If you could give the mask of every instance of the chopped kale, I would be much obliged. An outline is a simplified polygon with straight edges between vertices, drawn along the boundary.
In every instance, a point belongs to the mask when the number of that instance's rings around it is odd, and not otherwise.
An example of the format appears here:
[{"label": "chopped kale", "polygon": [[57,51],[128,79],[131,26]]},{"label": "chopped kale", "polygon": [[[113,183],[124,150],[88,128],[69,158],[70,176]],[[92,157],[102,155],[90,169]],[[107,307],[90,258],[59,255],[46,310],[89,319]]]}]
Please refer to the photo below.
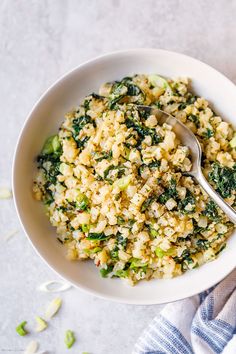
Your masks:
[{"label": "chopped kale", "polygon": [[75,133],[74,136],[76,137],[84,127],[88,124],[93,124],[95,127],[95,122],[89,115],[85,115],[78,118],[76,118],[73,120],[73,124],[72,127]]},{"label": "chopped kale", "polygon": [[88,233],[88,236],[86,238],[89,240],[97,240],[99,241],[106,240],[112,236],[110,235],[106,235],[102,232],[103,233]]},{"label": "chopped kale", "polygon": [[194,123],[195,123],[196,126],[199,127],[199,117],[195,116],[197,115],[191,114],[187,117],[188,120]]},{"label": "chopped kale", "polygon": [[202,137],[206,140],[212,137],[213,135],[214,137],[214,133],[213,130],[212,130],[208,128],[207,128],[205,132],[203,132]]},{"label": "chopped kale", "polygon": [[183,271],[188,269],[188,265],[194,262],[193,261],[193,260],[191,256],[192,255],[189,249],[185,249],[180,257],[177,256],[173,258],[174,260],[177,264],[181,264],[181,267]]},{"label": "chopped kale", "polygon": [[109,176],[110,172],[116,170],[116,178],[120,178],[124,175],[125,171],[125,167],[121,165],[114,166],[113,164],[109,166],[104,172],[104,179],[110,182],[112,182],[111,178]]},{"label": "chopped kale", "polygon": [[116,235],[116,239],[118,244],[120,245],[125,249],[127,245],[127,238],[123,237],[121,233],[119,231]]},{"label": "chopped kale", "polygon": [[138,173],[140,177],[143,172],[145,168],[149,168],[152,169],[160,167],[160,161],[154,161],[148,164],[143,164],[138,167]]},{"label": "chopped kale", "polygon": [[197,246],[199,250],[207,250],[210,246],[210,244],[208,240],[204,239],[198,239],[196,242],[196,246]]},{"label": "chopped kale", "polygon": [[154,161],[150,163],[147,165],[149,168],[156,168],[160,167],[161,163],[160,161]]},{"label": "chopped kale", "polygon": [[141,89],[137,86],[133,84],[128,84],[127,86],[128,90],[127,91],[127,95],[132,96],[137,96],[141,93],[142,93]]},{"label": "chopped kale", "polygon": [[151,203],[156,199],[155,196],[151,196],[147,198],[143,203],[141,207],[141,212],[145,212]]},{"label": "chopped kale", "polygon": [[188,92],[187,97],[188,95],[186,103],[189,105],[194,103],[197,99],[197,96],[192,95],[194,94],[189,93]]},{"label": "chopped kale", "polygon": [[112,150],[108,151],[109,152],[105,151],[101,153],[100,152],[100,156],[94,159],[98,162],[104,160],[102,159],[111,160],[112,158]]},{"label": "chopped kale", "polygon": [[220,195],[224,198],[230,197],[235,190],[236,192],[236,166],[235,164],[233,168],[225,167],[221,167],[218,163],[214,163],[212,169],[212,170],[209,174],[209,180],[213,182],[214,182],[216,190]]},{"label": "chopped kale", "polygon": [[157,101],[155,104],[158,109],[162,110],[163,108],[163,104],[161,102]]},{"label": "chopped kale", "polygon": [[121,97],[121,96],[123,97],[126,93],[127,95],[127,88],[122,81],[120,82],[118,81],[114,83],[112,89],[112,95]]},{"label": "chopped kale", "polygon": [[138,109],[140,117],[145,120],[150,116],[150,114],[149,110],[145,109],[139,107]]},{"label": "chopped kale", "polygon": [[[191,213],[195,211],[195,205],[196,201],[195,198],[192,193],[188,190],[187,189],[186,196],[186,197],[178,203],[178,207],[182,212],[188,214],[186,213]],[[191,210],[186,210],[186,206],[189,204],[193,205]]]},{"label": "chopped kale", "polygon": [[163,138],[158,134],[157,134],[155,129],[153,128],[149,128],[145,126],[139,121],[136,120],[131,117],[127,117],[129,118],[126,118],[125,123],[127,127],[128,128],[132,128],[137,132],[139,136],[143,139],[147,136],[151,136],[152,142],[153,145],[157,144],[163,141]]},{"label": "chopped kale", "polygon": [[129,227],[132,227],[134,225],[135,221],[134,219],[129,219],[128,222]]},{"label": "chopped kale", "polygon": [[92,93],[91,95],[94,99],[98,99],[99,100],[104,99],[104,97],[99,95],[95,93]]},{"label": "chopped kale", "polygon": [[73,131],[74,131],[72,135],[74,139],[76,142],[78,148],[83,149],[86,143],[89,139],[90,137],[87,136],[82,139],[79,139],[78,136],[80,132],[87,124],[91,124],[95,127],[96,127],[96,123],[95,122],[89,115],[85,114],[85,115],[78,118],[75,118],[73,121],[73,126],[72,124]]},{"label": "chopped kale", "polygon": [[148,165],[142,164],[143,165],[139,166],[137,170],[138,170],[138,175],[141,176],[144,171],[144,170],[147,166]]},{"label": "chopped kale", "polygon": [[[87,112],[90,108],[91,98],[89,99],[90,98],[86,98],[83,102],[82,107],[84,107],[85,112]],[[77,112],[79,113],[79,109]]]},{"label": "chopped kale", "polygon": [[180,103],[178,107],[179,110],[182,110],[186,108],[187,107],[187,103]]},{"label": "chopped kale", "polygon": [[186,236],[188,237],[178,237],[177,240],[179,242],[184,242],[191,241],[191,235]]},{"label": "chopped kale", "polygon": [[206,228],[200,227],[199,227],[197,223],[193,218],[193,226],[194,226],[193,230],[192,235],[196,235],[200,234],[205,231],[207,230],[207,226]]},{"label": "chopped kale", "polygon": [[113,84],[112,91],[109,98],[110,100],[108,105],[110,109],[114,109],[116,108],[116,104],[126,96],[137,96],[142,95],[143,97],[143,94],[141,90],[138,86],[133,83],[131,78],[125,78],[121,81],[117,81]]},{"label": "chopped kale", "polygon": [[[37,157],[37,161],[39,165],[38,168],[42,168],[44,172],[47,183],[46,184],[46,188],[47,190],[47,185],[54,184],[57,182],[57,177],[60,172],[59,170],[60,164],[60,157],[61,151],[60,154],[54,154],[56,153],[50,154],[40,155]],[[48,192],[51,194],[51,191]]]},{"label": "chopped kale", "polygon": [[208,202],[204,211],[203,210],[203,214],[207,216],[209,220],[214,221],[219,221],[220,218],[218,212],[216,204],[212,200]]},{"label": "chopped kale", "polygon": [[123,225],[125,223],[125,219],[123,217],[119,216],[117,216],[117,224],[119,225]]},{"label": "chopped kale", "polygon": [[169,187],[165,189],[165,192],[160,195],[158,199],[158,202],[162,204],[164,204],[171,198],[175,199],[176,197],[177,199],[178,195],[176,188],[176,181],[172,178],[169,184]]},{"label": "chopped kale", "polygon": [[87,136],[85,138],[81,140],[77,139],[77,141],[75,138],[76,143],[78,148],[83,149],[85,145],[90,138],[91,137]]},{"label": "chopped kale", "polygon": [[114,247],[110,252],[111,258],[114,259],[118,259],[118,252],[120,248],[125,249],[127,245],[127,238],[123,237],[119,231],[115,236],[116,238],[116,243]]},{"label": "chopped kale", "polygon": [[125,97],[122,95],[120,96],[119,96],[115,98],[110,101],[108,106],[110,110],[111,109],[112,110],[116,108],[116,104],[121,100],[121,98]]},{"label": "chopped kale", "polygon": [[226,242],[225,244],[223,244],[215,254],[216,256],[223,251],[226,246]]},{"label": "chopped kale", "polygon": [[113,260],[117,260],[118,259],[118,255],[119,247],[118,248],[117,243],[114,248],[110,251],[110,255]]}]

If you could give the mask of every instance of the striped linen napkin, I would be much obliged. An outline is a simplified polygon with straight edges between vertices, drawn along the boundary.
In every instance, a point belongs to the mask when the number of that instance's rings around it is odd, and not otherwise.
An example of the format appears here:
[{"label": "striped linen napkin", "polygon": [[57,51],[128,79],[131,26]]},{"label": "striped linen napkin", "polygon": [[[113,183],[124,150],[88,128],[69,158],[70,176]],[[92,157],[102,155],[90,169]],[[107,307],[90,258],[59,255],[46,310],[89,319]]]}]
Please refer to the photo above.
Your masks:
[{"label": "striped linen napkin", "polygon": [[210,354],[215,353],[232,354],[236,354],[236,269],[231,274],[220,283],[214,287],[198,295],[173,303],[167,304],[158,316],[154,318],[148,327],[140,337],[134,348],[133,354]]}]

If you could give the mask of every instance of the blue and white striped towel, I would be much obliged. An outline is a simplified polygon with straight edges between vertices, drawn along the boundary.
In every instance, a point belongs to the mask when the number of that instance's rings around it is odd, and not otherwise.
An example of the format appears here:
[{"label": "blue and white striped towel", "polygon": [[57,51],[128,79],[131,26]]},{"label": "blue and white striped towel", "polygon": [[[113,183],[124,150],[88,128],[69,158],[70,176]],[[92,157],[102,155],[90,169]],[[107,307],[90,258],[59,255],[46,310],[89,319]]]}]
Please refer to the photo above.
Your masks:
[{"label": "blue and white striped towel", "polygon": [[215,353],[232,354],[236,354],[236,269],[225,279],[215,287],[195,296],[173,303],[167,304],[158,316],[154,318],[148,327],[141,336],[135,346],[133,354],[210,354]]}]

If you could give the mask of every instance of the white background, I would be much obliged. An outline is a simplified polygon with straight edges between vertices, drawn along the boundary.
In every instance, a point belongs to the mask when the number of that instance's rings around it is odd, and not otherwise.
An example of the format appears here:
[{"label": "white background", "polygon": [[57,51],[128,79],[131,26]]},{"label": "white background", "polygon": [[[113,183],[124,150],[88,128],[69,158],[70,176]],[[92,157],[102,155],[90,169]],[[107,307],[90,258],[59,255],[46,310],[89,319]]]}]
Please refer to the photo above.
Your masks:
[{"label": "white background", "polygon": [[[84,61],[101,54],[111,51],[134,47],[149,47],[162,48],[182,52],[203,60],[228,76],[232,81],[236,82],[236,1],[232,0],[99,0],[40,0],[36,1],[24,0],[0,0],[0,105],[1,109],[0,122],[0,186],[11,186],[11,165],[16,142],[21,127],[32,106],[39,97],[58,77]],[[24,320],[28,320],[30,329],[34,327],[34,316],[42,314],[45,306],[54,296],[36,291],[38,285],[45,281],[58,278],[35,253],[22,231],[16,216],[12,200],[0,201],[0,353],[21,353],[25,346],[32,338],[40,341],[40,349],[59,354],[68,352],[63,343],[64,331],[71,328],[76,334],[77,341],[70,353],[81,353],[87,351],[92,354],[130,354],[134,343],[147,324],[161,308],[157,306],[133,306],[113,303],[99,299],[78,290],[73,289],[62,294],[63,306],[46,331],[38,335],[32,334],[20,338],[15,331],[16,324]],[[3,238],[13,230],[18,230],[17,234],[7,242]]]}]

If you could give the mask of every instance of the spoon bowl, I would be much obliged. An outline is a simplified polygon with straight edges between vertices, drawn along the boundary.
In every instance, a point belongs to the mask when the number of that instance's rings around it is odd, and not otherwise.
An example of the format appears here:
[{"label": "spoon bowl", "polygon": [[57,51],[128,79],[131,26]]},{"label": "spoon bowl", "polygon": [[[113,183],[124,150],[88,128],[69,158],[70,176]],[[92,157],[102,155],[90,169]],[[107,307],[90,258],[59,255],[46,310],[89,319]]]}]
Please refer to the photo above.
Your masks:
[{"label": "spoon bowl", "polygon": [[234,209],[227,203],[224,200],[213,188],[209,183],[204,176],[202,172],[201,165],[202,149],[200,144],[198,140],[191,130],[180,121],[171,115],[159,109],[148,106],[142,105],[138,105],[137,107],[139,111],[145,112],[156,117],[159,125],[163,125],[165,123],[171,126],[173,131],[180,140],[182,144],[186,146],[190,149],[191,153],[192,161],[191,159],[192,165],[191,171],[188,172],[188,175],[192,176],[201,186],[210,197],[224,212],[232,223],[236,224],[236,213]]}]

